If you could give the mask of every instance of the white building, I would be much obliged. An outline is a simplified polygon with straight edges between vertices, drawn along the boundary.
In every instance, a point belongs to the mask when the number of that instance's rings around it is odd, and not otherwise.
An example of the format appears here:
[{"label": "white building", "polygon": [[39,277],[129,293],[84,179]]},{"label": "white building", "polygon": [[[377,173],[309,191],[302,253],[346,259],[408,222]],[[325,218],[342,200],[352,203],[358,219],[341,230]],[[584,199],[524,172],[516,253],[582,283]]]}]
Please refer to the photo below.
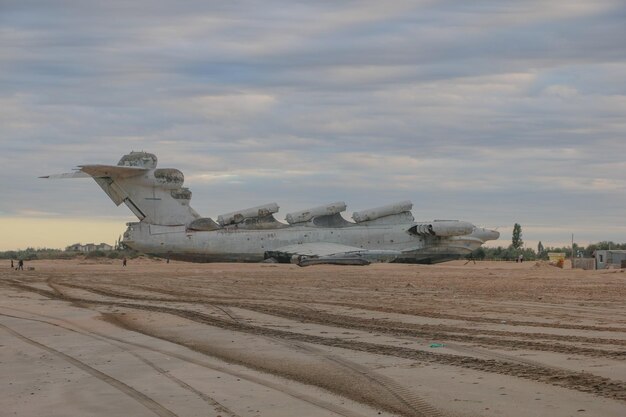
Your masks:
[{"label": "white building", "polygon": [[96,251],[109,251],[113,250],[113,246],[109,245],[110,244],[102,243],[98,244],[90,243],[83,245],[80,243],[76,243],[65,248],[66,251],[81,252],[86,253]]}]

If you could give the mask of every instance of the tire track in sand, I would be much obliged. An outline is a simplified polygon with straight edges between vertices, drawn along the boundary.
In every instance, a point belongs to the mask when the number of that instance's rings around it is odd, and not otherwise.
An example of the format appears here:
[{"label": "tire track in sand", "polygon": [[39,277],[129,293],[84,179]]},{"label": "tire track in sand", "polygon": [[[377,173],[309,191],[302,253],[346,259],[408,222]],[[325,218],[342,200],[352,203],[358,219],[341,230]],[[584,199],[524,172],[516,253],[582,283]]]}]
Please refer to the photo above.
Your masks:
[{"label": "tire track in sand", "polygon": [[4,324],[0,323],[0,327],[16,338],[26,343],[36,347],[60,358],[89,374],[101,381],[108,384],[139,403],[160,417],[177,417],[179,416],[163,406],[151,398],[109,375],[102,372],[80,361],[73,357],[27,337]]},{"label": "tire track in sand", "polygon": [[[311,299],[311,294],[308,294],[307,302],[310,302],[323,305],[356,308],[381,312],[413,315],[423,317],[441,319],[460,320],[481,323],[499,324],[501,319],[485,317],[479,317],[446,313],[412,307],[408,308],[389,306],[375,306],[353,302],[338,301],[323,299]],[[117,282],[113,285],[126,287],[130,289],[135,288],[151,292],[186,298],[191,297],[197,302],[200,297],[213,299],[217,302],[222,301],[227,302],[237,299],[247,299],[253,302],[259,302],[294,301],[283,297],[260,296],[250,297],[241,297],[241,293],[228,287],[220,287],[219,291],[214,291],[215,294],[205,294],[191,293],[180,288],[172,289],[162,289],[139,284],[123,283]],[[549,323],[509,319],[506,324],[514,326],[542,327],[575,330],[586,330],[622,333],[626,328],[605,326],[561,323]],[[542,306],[546,308],[551,308],[551,306]],[[234,294],[232,296],[223,294]]]},{"label": "tire track in sand", "polygon": [[[620,339],[598,338],[583,336],[575,336],[546,333],[534,333],[466,328],[461,326],[437,325],[422,325],[378,319],[365,319],[344,315],[338,315],[290,302],[294,307],[289,307],[275,303],[270,305],[229,300],[209,299],[198,297],[175,298],[156,297],[145,295],[132,294],[114,289],[64,283],[53,284],[87,291],[104,296],[149,302],[177,302],[210,305],[214,308],[219,305],[246,309],[276,316],[319,324],[329,324],[363,330],[371,330],[393,335],[402,335],[418,337],[429,337],[436,340],[445,339],[471,343],[479,343],[507,347],[519,347],[522,342],[527,349],[535,350],[579,354],[592,357],[601,356],[617,359],[626,358],[626,352],[619,350],[607,350],[554,343],[547,344],[541,340],[552,340],[570,343],[595,344],[608,344],[620,347],[626,345],[626,340]],[[513,340],[509,338],[521,338],[522,340]],[[154,289],[151,291],[159,293],[160,291]]]},{"label": "tire track in sand", "polygon": [[[236,371],[222,366],[216,365],[182,354],[165,350],[149,345],[137,342],[129,341],[88,329],[64,319],[39,314],[24,310],[3,306],[2,308],[9,309],[65,323],[71,326],[83,330],[81,331],[49,321],[8,315],[0,313],[1,315],[44,323],[88,336],[95,335],[127,345],[151,351],[192,364],[251,382],[274,390],[296,399],[344,417],[364,417],[363,415],[326,401],[318,399],[312,396],[306,395],[277,383],[272,382],[259,377]],[[115,319],[104,315],[107,320],[117,326],[121,326]],[[235,417],[238,416],[229,410],[231,416]],[[216,403],[225,408],[227,408],[217,402]]]},{"label": "tire track in sand", "polygon": [[[289,347],[303,351],[316,356],[334,364],[350,372],[361,376],[388,392],[408,409],[409,415],[414,415],[417,417],[443,417],[442,412],[429,404],[414,392],[401,385],[394,380],[371,370],[371,369],[336,355],[315,347],[300,342],[269,336],[265,337]],[[222,311],[234,322],[241,324],[241,320],[236,314],[226,307],[210,304],[212,306]]]},{"label": "tire track in sand", "polygon": [[[45,320],[29,318],[0,313],[1,316],[24,320],[37,322],[56,327],[104,342],[113,346],[122,351],[131,355],[153,369],[159,374],[169,379],[184,389],[196,395],[217,411],[226,414],[231,417],[237,417],[239,416],[211,397],[193,387],[170,373],[153,362],[133,351],[119,344],[128,344],[125,340],[105,335],[99,332],[88,330],[80,326],[64,320],[18,309],[2,306],[4,308],[59,321],[65,322],[73,326],[82,330],[81,331],[65,326]],[[115,344],[111,340],[116,342]]]},{"label": "tire track in sand", "polygon": [[[102,304],[171,314],[197,322],[225,329],[243,332],[256,335],[270,336],[309,343],[349,349],[353,350],[428,362],[462,367],[475,370],[495,373],[524,378],[623,401],[626,400],[626,383],[587,373],[552,369],[536,366],[531,366],[505,361],[454,355],[442,353],[435,353],[425,352],[408,348],[309,335],[255,326],[247,324],[238,324],[194,311],[177,309],[168,307],[141,305],[142,304],[102,302]],[[97,301],[91,301],[92,304],[101,304]],[[173,343],[181,344],[180,340]]]},{"label": "tire track in sand", "polygon": [[[204,324],[226,329],[244,332],[257,335],[267,335],[287,339],[328,346],[333,346],[365,352],[447,365],[457,366],[465,368],[523,378],[597,395],[603,397],[622,401],[626,401],[626,383],[587,373],[568,371],[559,371],[542,367],[537,367],[490,359],[483,359],[439,353],[424,352],[408,348],[309,335],[236,323],[194,311],[168,307],[122,302],[102,301],[90,299],[81,299],[68,296],[60,297],[51,291],[33,287],[17,282],[13,282],[14,286],[25,290],[32,291],[51,298],[60,298],[67,301],[98,305],[115,306],[171,314]],[[180,340],[172,342],[185,345]],[[143,333],[141,330],[129,328]],[[155,336],[146,332],[150,336]]]}]

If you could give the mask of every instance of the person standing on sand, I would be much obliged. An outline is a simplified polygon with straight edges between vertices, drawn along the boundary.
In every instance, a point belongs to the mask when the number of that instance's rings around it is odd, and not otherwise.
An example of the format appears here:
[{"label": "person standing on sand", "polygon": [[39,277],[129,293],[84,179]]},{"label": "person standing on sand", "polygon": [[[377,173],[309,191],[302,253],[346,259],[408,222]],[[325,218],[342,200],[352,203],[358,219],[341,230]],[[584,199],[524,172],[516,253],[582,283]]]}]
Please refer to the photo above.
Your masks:
[{"label": "person standing on sand", "polygon": [[14,262],[12,258],[11,261],[11,269],[14,269]]},{"label": "person standing on sand", "polygon": [[475,259],[471,254],[466,258],[467,260],[464,265],[466,265],[470,263],[471,262],[473,262],[475,265],[476,263]]},{"label": "person standing on sand", "polygon": [[124,257],[122,263],[123,267],[126,267],[127,265],[127,259],[128,258]]},{"label": "person standing on sand", "polygon": [[18,265],[17,270],[23,270],[24,261],[21,258],[18,262]]}]

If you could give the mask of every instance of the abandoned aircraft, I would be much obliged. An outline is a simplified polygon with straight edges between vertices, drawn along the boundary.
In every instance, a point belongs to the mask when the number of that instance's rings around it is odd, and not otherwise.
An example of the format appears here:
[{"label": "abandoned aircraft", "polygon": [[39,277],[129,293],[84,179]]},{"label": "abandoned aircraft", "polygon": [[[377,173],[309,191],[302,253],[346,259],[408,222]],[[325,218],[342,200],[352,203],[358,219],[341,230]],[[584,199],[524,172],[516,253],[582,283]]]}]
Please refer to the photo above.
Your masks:
[{"label": "abandoned aircraft", "polygon": [[67,178],[92,177],[116,205],[125,204],[138,218],[139,222],[128,223],[122,240],[125,245],[140,252],[170,259],[198,262],[254,262],[263,261],[293,263],[302,266],[322,264],[366,265],[373,262],[436,263],[458,258],[475,250],[485,242],[499,238],[499,232],[477,227],[464,221],[448,220],[437,220],[430,222],[416,222],[411,214],[412,202],[406,201],[353,213],[351,223],[341,216],[347,204],[339,202],[287,214],[285,223],[277,221],[274,215],[280,208],[274,203],[218,215],[217,221],[199,215],[190,205],[192,192],[183,186],[185,176],[178,169],[157,168],[157,156],[144,152],[132,152],[121,158],[117,165],[81,165],[72,173],[46,176],[41,178]]}]

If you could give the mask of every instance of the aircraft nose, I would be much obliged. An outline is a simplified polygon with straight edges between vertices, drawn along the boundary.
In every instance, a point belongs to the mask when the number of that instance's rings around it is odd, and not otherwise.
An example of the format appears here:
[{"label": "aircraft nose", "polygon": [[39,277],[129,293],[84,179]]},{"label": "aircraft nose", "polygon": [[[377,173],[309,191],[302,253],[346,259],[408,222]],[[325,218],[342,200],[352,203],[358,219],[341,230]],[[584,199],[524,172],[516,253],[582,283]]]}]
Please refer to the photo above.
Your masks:
[{"label": "aircraft nose", "polygon": [[496,240],[500,237],[500,233],[498,232],[499,231],[482,228],[483,229],[478,229],[475,231],[475,235],[481,240],[484,242],[490,240]]},{"label": "aircraft nose", "polygon": [[500,233],[497,231],[496,230],[484,229],[486,233],[485,239],[483,240],[496,240],[500,237]]}]

